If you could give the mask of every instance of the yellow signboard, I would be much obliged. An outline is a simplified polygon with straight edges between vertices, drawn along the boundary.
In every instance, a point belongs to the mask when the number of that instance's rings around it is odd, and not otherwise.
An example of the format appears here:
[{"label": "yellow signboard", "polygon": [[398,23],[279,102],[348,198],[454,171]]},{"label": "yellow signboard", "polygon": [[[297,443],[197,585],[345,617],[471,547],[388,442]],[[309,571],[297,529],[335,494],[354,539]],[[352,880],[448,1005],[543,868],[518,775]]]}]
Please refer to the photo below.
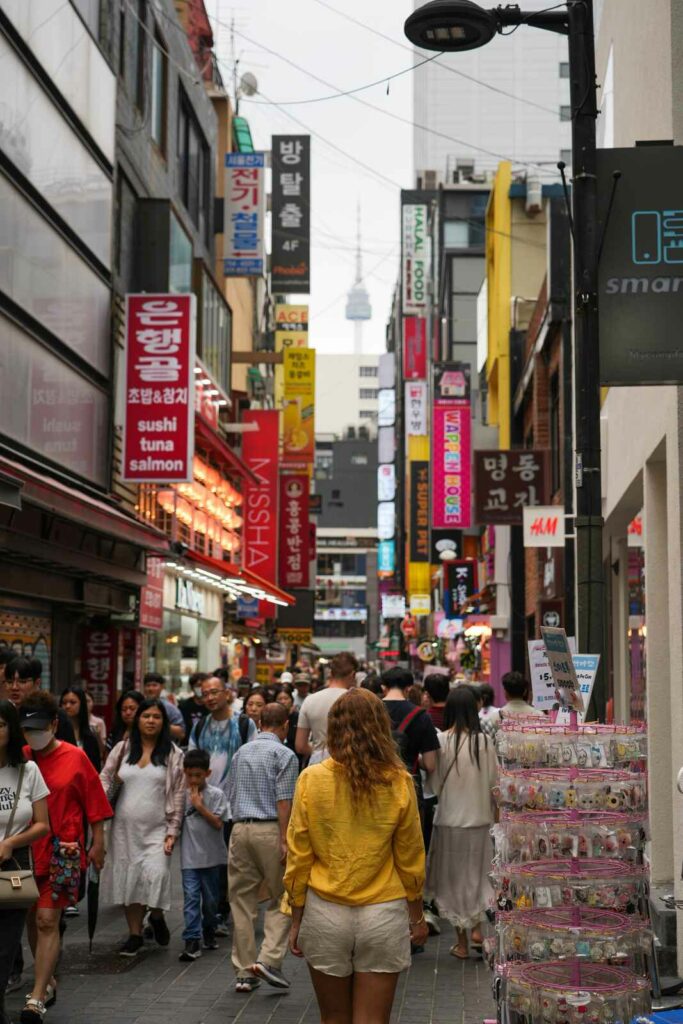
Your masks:
[{"label": "yellow signboard", "polygon": [[289,348],[284,351],[284,395],[285,401],[294,398],[309,398],[313,400],[315,392],[315,349]]},{"label": "yellow signboard", "polygon": [[289,644],[305,644],[312,642],[313,631],[309,628],[277,628],[276,632],[279,639]]},{"label": "yellow signboard", "polygon": [[[278,304],[275,307],[275,350],[278,354],[289,348],[308,348],[308,305]],[[281,408],[283,397],[283,371],[281,366],[276,364],[274,378],[274,395],[276,408]]]}]

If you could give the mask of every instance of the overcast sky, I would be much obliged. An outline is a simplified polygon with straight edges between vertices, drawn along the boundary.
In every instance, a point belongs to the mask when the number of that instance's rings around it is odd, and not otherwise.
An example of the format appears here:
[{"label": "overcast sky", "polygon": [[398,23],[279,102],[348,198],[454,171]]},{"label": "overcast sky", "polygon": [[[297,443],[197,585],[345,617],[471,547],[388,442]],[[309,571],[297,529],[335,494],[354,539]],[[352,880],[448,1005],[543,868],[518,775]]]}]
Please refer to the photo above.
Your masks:
[{"label": "overcast sky", "polygon": [[[246,0],[241,8],[226,0],[205,0],[213,25],[222,76],[232,94],[230,20],[235,16],[235,46],[240,72],[251,71],[258,80],[260,96],[241,101],[240,113],[248,117],[257,148],[270,149],[270,134],[312,133],[312,252],[310,311],[311,343],[322,352],[339,353],[352,351],[353,325],[344,318],[345,299],[354,277],[356,203],[361,202],[364,276],[373,307],[373,319],[364,325],[364,351],[383,351],[385,327],[398,266],[399,244],[399,190],[412,184],[412,129],[347,97],[279,108],[262,103],[265,97],[278,103],[329,96],[336,91],[287,63],[283,57],[341,90],[353,89],[412,66],[411,53],[322,6],[317,0]],[[323,0],[335,8],[405,45],[402,26],[413,5],[406,0]],[[412,116],[411,74],[393,80],[388,93],[385,84],[359,94],[361,98],[385,110],[408,118]],[[348,159],[313,134],[318,133],[349,155]],[[353,161],[360,161],[391,181],[384,181]]]}]

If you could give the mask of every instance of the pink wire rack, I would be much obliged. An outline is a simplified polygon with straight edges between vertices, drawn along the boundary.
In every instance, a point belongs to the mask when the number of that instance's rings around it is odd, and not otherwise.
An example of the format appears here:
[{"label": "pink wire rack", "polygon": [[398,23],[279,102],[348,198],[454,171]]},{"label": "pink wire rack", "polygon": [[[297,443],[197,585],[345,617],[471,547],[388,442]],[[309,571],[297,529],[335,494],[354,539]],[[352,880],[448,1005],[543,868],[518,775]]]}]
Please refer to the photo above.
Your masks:
[{"label": "pink wire rack", "polygon": [[509,979],[519,983],[523,983],[535,989],[548,989],[553,991],[571,993],[583,988],[592,995],[620,995],[626,992],[632,993],[645,992],[649,989],[649,979],[635,974],[627,969],[603,964],[573,963],[562,961],[540,963],[526,963],[506,965],[504,972]]}]

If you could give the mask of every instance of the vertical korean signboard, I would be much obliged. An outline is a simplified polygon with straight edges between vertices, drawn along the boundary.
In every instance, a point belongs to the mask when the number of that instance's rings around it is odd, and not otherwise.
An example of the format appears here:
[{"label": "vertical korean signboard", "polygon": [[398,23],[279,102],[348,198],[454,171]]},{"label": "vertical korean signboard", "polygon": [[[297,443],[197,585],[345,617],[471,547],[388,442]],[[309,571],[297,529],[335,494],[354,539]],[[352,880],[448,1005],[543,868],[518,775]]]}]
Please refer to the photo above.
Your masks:
[{"label": "vertical korean signboard", "polygon": [[225,158],[224,245],[224,276],[263,276],[265,271],[264,225],[265,221],[265,153],[227,153]]},{"label": "vertical korean signboard", "polygon": [[258,430],[245,432],[243,439],[243,460],[257,479],[259,483],[249,482],[246,489],[244,505],[243,541],[244,548],[243,563],[245,568],[254,572],[271,582],[275,582],[277,577],[278,507],[278,412],[269,410],[247,410],[242,418],[246,424],[256,423]]},{"label": "vertical korean signboard", "polygon": [[406,381],[425,379],[427,364],[427,321],[425,317],[405,316],[403,320],[403,375]]},{"label": "vertical korean signboard", "polygon": [[402,206],[402,311],[404,315],[424,315],[427,307],[427,285],[429,273],[429,241],[427,233],[427,204],[407,204]]},{"label": "vertical korean signboard", "polygon": [[414,563],[430,561],[429,516],[429,463],[425,461],[410,461],[410,503],[409,507],[410,519],[409,561]]},{"label": "vertical korean signboard", "polygon": [[158,631],[163,628],[163,599],[164,577],[164,563],[162,558],[147,558],[146,566],[147,570],[147,583],[141,590],[139,608],[139,627]]},{"label": "vertical korean signboard", "polygon": [[273,293],[285,293],[308,294],[310,290],[310,135],[288,136],[272,136],[272,233],[271,284]]},{"label": "vertical korean signboard", "polygon": [[[309,309],[308,305],[297,305],[281,303],[275,305],[275,353],[280,353],[289,348],[308,348],[308,317]],[[274,365],[274,395],[276,408],[281,408],[283,396],[283,365]]]},{"label": "vertical korean signboard", "polygon": [[283,464],[291,468],[305,468],[314,461],[315,443],[314,407],[315,399],[315,349],[288,348],[284,351],[283,378],[284,407],[283,412]]},{"label": "vertical korean signboard", "polygon": [[309,584],[310,543],[309,520],[309,476],[303,473],[294,475],[283,475],[280,479],[280,501],[279,584],[283,589],[300,588],[307,588]]},{"label": "vertical korean signboard", "polygon": [[119,634],[116,628],[96,629],[91,627],[84,629],[81,672],[85,687],[93,697],[94,712],[104,718],[107,725],[111,725],[114,706],[116,701]]},{"label": "vertical korean signboard", "polygon": [[126,296],[125,404],[124,409],[122,479],[129,482],[174,483],[191,482],[193,477],[195,393],[194,363],[195,359],[195,295],[163,294],[131,294]]},{"label": "vertical korean signboard", "polygon": [[434,365],[434,387],[432,433],[432,526],[437,529],[466,528],[471,525],[471,419],[470,396],[470,365],[462,363],[440,363]]}]

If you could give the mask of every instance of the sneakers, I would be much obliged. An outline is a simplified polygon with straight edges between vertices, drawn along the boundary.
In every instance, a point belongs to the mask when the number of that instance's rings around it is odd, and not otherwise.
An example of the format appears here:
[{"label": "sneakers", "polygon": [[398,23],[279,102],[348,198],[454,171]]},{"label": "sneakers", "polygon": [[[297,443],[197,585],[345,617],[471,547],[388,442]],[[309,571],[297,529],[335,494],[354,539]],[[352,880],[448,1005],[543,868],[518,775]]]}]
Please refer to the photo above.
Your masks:
[{"label": "sneakers", "polygon": [[168,946],[170,942],[170,933],[163,914],[159,916],[149,916],[149,925],[152,929],[153,937],[159,946],[164,947]]},{"label": "sneakers", "polygon": [[190,940],[186,940],[184,950],[179,956],[179,961],[184,962],[191,962],[202,956],[199,939],[192,939]]},{"label": "sneakers", "polygon": [[214,950],[219,949],[214,930],[206,929],[203,934],[203,948],[206,950]]},{"label": "sneakers", "polygon": [[216,937],[228,937],[229,933],[228,928],[228,924],[225,918],[219,916],[214,930]]},{"label": "sneakers", "polygon": [[78,917],[80,913],[78,906],[74,905],[67,907],[64,911],[64,916],[68,918],[69,917]]},{"label": "sneakers", "polygon": [[129,935],[129,937],[119,950],[119,955],[125,957],[131,958],[137,955],[144,944],[143,937],[138,935]]},{"label": "sneakers", "polygon": [[425,906],[423,913],[424,913],[425,922],[427,923],[430,936],[431,935],[440,935],[441,933],[440,921],[438,916],[432,909]]},{"label": "sneakers", "polygon": [[23,987],[22,973],[17,973],[10,975],[5,989],[5,993],[8,994]]},{"label": "sneakers", "polygon": [[257,962],[251,967],[251,971],[254,976],[261,978],[273,987],[281,989],[290,989],[290,983],[284,976],[280,970],[261,962]]},{"label": "sneakers", "polygon": [[260,986],[261,982],[257,977],[237,977],[235,985],[235,991],[239,993],[251,993]]}]

